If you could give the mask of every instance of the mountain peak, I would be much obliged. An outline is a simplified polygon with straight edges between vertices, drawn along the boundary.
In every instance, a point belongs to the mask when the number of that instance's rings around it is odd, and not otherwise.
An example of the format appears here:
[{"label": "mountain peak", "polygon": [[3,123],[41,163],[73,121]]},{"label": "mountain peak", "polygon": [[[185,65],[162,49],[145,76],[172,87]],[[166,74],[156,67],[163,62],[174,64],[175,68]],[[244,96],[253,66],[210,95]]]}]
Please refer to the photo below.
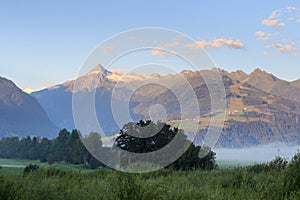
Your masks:
[{"label": "mountain peak", "polygon": [[111,75],[113,73],[109,71],[102,66],[102,65],[99,64],[97,65],[87,73],[87,75],[94,74],[103,74],[105,76]]},{"label": "mountain peak", "polygon": [[250,72],[250,77],[265,77],[263,78],[269,79],[273,81],[275,81],[280,80],[272,74],[269,73],[265,71],[260,69],[261,68],[256,68],[251,74]]},{"label": "mountain peak", "polygon": [[251,73],[267,73],[265,72],[259,68],[257,68]]},{"label": "mountain peak", "polygon": [[247,75],[247,73],[242,70],[235,70],[237,71],[233,72],[234,73],[243,75]]},{"label": "mountain peak", "polygon": [[193,72],[190,70],[183,70],[179,73],[182,74],[191,74]]},{"label": "mountain peak", "polygon": [[160,78],[161,76],[161,75],[157,73],[154,73],[150,75],[152,79],[153,78]]}]

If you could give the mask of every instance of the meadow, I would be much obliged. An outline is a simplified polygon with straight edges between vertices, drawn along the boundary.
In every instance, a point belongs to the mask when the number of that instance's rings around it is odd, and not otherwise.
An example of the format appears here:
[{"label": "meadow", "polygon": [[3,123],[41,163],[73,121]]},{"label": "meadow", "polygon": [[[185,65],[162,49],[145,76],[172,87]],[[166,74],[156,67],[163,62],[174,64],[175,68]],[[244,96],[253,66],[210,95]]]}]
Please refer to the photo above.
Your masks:
[{"label": "meadow", "polygon": [[200,170],[178,171],[170,169],[163,169],[150,173],[134,174],[124,173],[103,168],[94,170],[87,169],[82,166],[73,165],[62,163],[58,163],[51,165],[30,160],[0,159],[2,165],[6,164],[23,166],[31,163],[39,165],[39,169],[33,171],[29,173],[23,173],[24,167],[1,167],[0,172],[0,199],[103,199],[107,200],[114,199],[186,199],[295,199],[299,199],[300,195],[300,155],[298,152],[289,163],[279,157],[268,163],[241,167],[228,167],[228,163],[211,171]]}]

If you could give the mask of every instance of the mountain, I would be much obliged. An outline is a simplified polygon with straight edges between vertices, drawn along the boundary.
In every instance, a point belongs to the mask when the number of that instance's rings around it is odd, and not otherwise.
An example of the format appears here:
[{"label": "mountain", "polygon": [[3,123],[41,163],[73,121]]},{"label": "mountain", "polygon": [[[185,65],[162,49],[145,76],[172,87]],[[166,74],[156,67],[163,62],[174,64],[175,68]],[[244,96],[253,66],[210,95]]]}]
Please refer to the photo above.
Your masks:
[{"label": "mountain", "polygon": [[[86,93],[90,93],[93,89],[97,89],[97,97],[99,100],[95,102],[100,102],[97,107],[102,116],[97,116],[102,119],[103,115],[106,121],[113,117],[104,116],[105,114],[109,115],[106,110],[110,107],[110,100],[111,90],[113,87],[113,82],[106,77],[113,74],[104,69],[101,65],[97,65],[96,67],[83,76],[79,77],[76,81],[76,87],[73,92],[75,80],[68,81],[62,84],[61,84],[35,92],[30,94],[37,99],[47,113],[51,121],[53,121],[55,125],[61,128],[73,129],[75,128],[72,111],[72,92],[79,93],[79,92]],[[116,126],[111,119],[112,123],[108,122],[107,121],[107,125],[102,126],[108,127],[105,131],[115,132],[119,130],[115,128]]]},{"label": "mountain", "polygon": [[295,87],[300,88],[300,79],[299,79],[297,80],[296,80],[290,83],[291,85]]},{"label": "mountain", "polygon": [[57,128],[48,118],[46,113],[35,98],[25,93],[20,89],[11,81],[4,78],[0,77],[0,114],[1,112],[0,121],[0,137],[10,136],[14,136],[14,135],[22,137],[31,135],[53,137],[57,132]]},{"label": "mountain", "polygon": [[[96,112],[100,125],[108,136],[119,132],[120,127],[116,125],[111,108],[111,101],[123,106],[130,93],[129,109],[131,117],[135,120],[150,118],[149,109],[156,104],[162,105],[166,112],[166,121],[176,126],[180,117],[184,116],[183,126],[188,127],[200,124],[201,130],[197,134],[194,142],[201,145],[211,118],[218,118],[220,113],[212,113],[210,108],[211,102],[209,91],[202,75],[214,85],[216,73],[220,73],[225,87],[227,106],[225,126],[217,145],[223,147],[243,147],[276,142],[295,143],[300,144],[300,91],[299,82],[288,82],[280,79],[260,69],[254,70],[250,75],[240,70],[233,72],[218,69],[195,71],[184,70],[178,74],[158,75],[160,74],[145,75],[132,73],[123,75],[114,72],[110,72],[100,65],[98,65],[90,71],[76,80],[69,81],[31,94],[37,99],[46,111],[50,119],[59,127],[74,128],[72,113],[72,94],[90,94],[95,88],[95,104]],[[200,116],[196,111],[191,101],[191,95],[187,89],[187,83],[195,93],[199,104]]]}]

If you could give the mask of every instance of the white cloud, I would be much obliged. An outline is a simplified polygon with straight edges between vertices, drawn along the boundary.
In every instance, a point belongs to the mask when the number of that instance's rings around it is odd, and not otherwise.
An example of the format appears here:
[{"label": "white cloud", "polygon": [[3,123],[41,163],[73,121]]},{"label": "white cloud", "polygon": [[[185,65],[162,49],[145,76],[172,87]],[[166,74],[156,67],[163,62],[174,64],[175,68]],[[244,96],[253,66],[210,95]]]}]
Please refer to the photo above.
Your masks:
[{"label": "white cloud", "polygon": [[275,11],[272,12],[272,15],[269,16],[269,19],[275,19],[279,17],[281,13],[280,10],[277,10]]},{"label": "white cloud", "polygon": [[273,27],[273,28],[277,28],[285,26],[285,23],[278,21],[280,20],[270,19],[266,19],[262,21],[262,24]]},{"label": "white cloud", "polygon": [[[176,52],[172,51],[168,51],[168,47],[169,48],[175,47],[179,45],[179,42],[175,42],[173,43],[169,43],[163,44],[157,47],[152,49],[151,51],[152,55],[169,55],[176,54]],[[164,50],[165,49],[167,50]]]},{"label": "white cloud", "polygon": [[163,50],[159,49],[152,49],[151,53],[153,54],[151,55],[164,55],[165,53]]},{"label": "white cloud", "polygon": [[271,34],[269,34],[265,32],[261,31],[258,31],[254,34],[257,36],[257,40],[268,41],[269,41],[271,36],[273,35]]},{"label": "white cloud", "polygon": [[281,53],[297,52],[298,50],[297,48],[292,45],[288,44],[285,45],[278,43],[274,44],[272,44],[272,47],[276,49]]},{"label": "white cloud", "polygon": [[[285,26],[285,23],[283,22],[284,18],[284,15],[287,15],[288,13],[297,12],[299,11],[299,9],[293,6],[288,6],[288,7],[284,9],[280,9],[273,11],[271,15],[266,19],[265,18],[262,22],[263,25],[269,26],[275,28],[279,28]],[[296,19],[294,17],[290,17],[286,19],[289,21],[292,21]]]},{"label": "white cloud", "polygon": [[244,48],[244,44],[239,40],[226,39],[222,38],[218,38],[212,41],[209,41],[201,40],[195,43],[186,45],[185,47],[189,49],[206,48],[219,48],[225,46],[231,48],[237,49],[241,49]]},{"label": "white cloud", "polygon": [[[281,30],[285,30],[284,29],[278,30],[274,33],[270,34],[264,31],[265,30],[257,31],[255,34],[257,38],[255,39],[259,40],[264,41],[269,43],[264,47],[269,50],[263,52],[264,55],[268,55],[270,51],[270,49],[274,49],[280,53],[282,54],[287,53],[293,53],[298,52],[298,47],[297,40],[293,35],[289,35],[287,31],[282,32]],[[289,6],[285,8],[273,11],[271,15],[262,21],[262,24],[273,28],[281,28],[287,26],[297,26],[296,22],[300,23],[300,9],[297,8],[293,6]]]},{"label": "white cloud", "polygon": [[174,51],[166,51],[162,49],[158,48],[153,48],[151,51],[152,55],[176,55],[176,52]]},{"label": "white cloud", "polygon": [[299,10],[299,9],[293,6],[288,6],[286,10],[286,12],[291,12]]}]

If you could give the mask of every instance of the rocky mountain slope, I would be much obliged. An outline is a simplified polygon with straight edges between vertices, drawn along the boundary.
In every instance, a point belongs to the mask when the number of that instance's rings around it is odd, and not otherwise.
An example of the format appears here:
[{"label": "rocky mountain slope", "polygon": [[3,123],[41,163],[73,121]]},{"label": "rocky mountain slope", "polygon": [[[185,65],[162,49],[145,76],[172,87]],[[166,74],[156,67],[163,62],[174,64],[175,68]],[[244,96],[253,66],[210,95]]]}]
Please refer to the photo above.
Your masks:
[{"label": "rocky mountain slope", "polygon": [[36,99],[20,90],[13,82],[4,78],[0,77],[0,133],[0,137],[11,136],[31,136],[35,135],[42,136],[52,137],[57,133],[57,128],[48,118],[46,113],[40,105]]},{"label": "rocky mountain slope", "polygon": [[[119,101],[121,106],[128,92],[132,92],[130,99],[130,114],[134,120],[150,118],[149,109],[156,104],[162,105],[167,113],[166,120],[175,125],[179,122],[181,115],[185,116],[184,123],[188,126],[200,124],[201,131],[196,135],[195,143],[201,144],[211,118],[218,117],[218,113],[212,113],[210,108],[211,100],[207,86],[202,76],[213,80],[216,72],[221,73],[226,92],[226,101],[227,108],[225,126],[217,145],[224,147],[242,147],[275,142],[300,143],[300,125],[298,121],[300,114],[300,87],[298,82],[288,82],[280,79],[264,71],[257,69],[249,74],[239,70],[235,72],[228,72],[220,69],[206,70],[198,72],[186,70],[174,75],[160,75],[156,74],[144,75],[131,73],[124,76],[114,72],[109,72],[99,65],[83,76],[79,77],[74,88],[75,80],[36,92],[31,94],[40,102],[52,121],[59,127],[74,128],[72,113],[72,93],[88,93],[96,89],[95,98],[96,111],[99,122],[106,134],[111,135],[117,133],[119,129],[114,120],[111,110],[111,101]],[[191,105],[191,98],[186,88],[187,81],[195,92],[199,104],[200,114],[196,113]],[[183,104],[186,110],[180,110]],[[143,87],[135,88],[142,83]],[[177,90],[177,97],[173,92]]]}]

